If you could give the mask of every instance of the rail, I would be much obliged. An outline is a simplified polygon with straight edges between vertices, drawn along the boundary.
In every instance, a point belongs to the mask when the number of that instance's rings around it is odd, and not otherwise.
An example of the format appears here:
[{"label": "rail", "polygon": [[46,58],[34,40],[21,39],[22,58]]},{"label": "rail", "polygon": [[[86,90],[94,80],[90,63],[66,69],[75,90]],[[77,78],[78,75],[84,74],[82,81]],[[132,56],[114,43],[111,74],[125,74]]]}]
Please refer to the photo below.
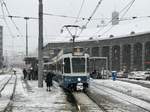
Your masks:
[{"label": "rail", "polygon": [[[127,94],[123,93],[119,91],[116,91],[116,90],[105,86],[100,84],[94,83],[93,87],[94,87],[105,92],[105,93],[110,94],[110,95],[118,98],[131,104],[136,106],[149,112],[150,112],[150,108],[144,105],[150,104],[149,103],[136,97],[131,96]],[[140,103],[138,104],[138,102],[142,102],[142,106]],[[129,100],[127,99],[132,99],[135,101]],[[128,98],[124,98],[124,96],[126,97]],[[111,89],[111,93],[110,91]],[[135,103],[136,101],[137,103]]]},{"label": "rail", "polygon": [[1,93],[4,89],[11,79],[13,75],[11,75],[11,76],[6,82],[3,86],[4,87],[0,88],[0,96],[1,98]]},{"label": "rail", "polygon": [[[13,103],[13,102],[15,94],[16,87],[17,81],[17,75],[15,75],[15,83],[14,83],[12,95],[10,96],[10,100],[7,105],[2,112],[12,112],[12,109],[13,105],[12,107]],[[12,78],[14,75],[11,76],[11,77]],[[9,82],[11,80],[7,81]],[[7,84],[8,84],[8,83],[7,83]]]}]

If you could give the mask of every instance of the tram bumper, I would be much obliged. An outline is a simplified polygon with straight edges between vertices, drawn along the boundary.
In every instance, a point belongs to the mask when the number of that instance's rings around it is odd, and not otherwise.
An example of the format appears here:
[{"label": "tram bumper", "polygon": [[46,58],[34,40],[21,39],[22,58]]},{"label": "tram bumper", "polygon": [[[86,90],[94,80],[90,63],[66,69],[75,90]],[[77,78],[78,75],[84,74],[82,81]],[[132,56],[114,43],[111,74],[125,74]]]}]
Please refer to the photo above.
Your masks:
[{"label": "tram bumper", "polygon": [[77,83],[76,89],[77,91],[82,90],[83,90],[83,83]]}]

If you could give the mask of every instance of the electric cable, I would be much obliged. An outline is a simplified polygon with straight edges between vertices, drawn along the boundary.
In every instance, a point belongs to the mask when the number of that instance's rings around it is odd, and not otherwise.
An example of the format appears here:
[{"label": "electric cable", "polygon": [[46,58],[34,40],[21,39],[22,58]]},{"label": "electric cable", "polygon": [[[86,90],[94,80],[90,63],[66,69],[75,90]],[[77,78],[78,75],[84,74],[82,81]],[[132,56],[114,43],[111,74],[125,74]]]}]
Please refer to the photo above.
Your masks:
[{"label": "electric cable", "polygon": [[[120,18],[119,22],[120,21],[128,20],[137,19],[146,18],[150,18],[150,16],[131,16],[133,17]],[[25,16],[11,15],[7,16],[9,15],[5,15],[5,17],[14,18],[23,18],[24,20]],[[107,20],[113,19],[111,18],[94,18],[90,20],[96,21],[98,20],[98,21],[102,19]],[[38,20],[37,19],[39,18],[37,17],[33,17],[27,16],[27,18],[32,19]],[[0,19],[3,19],[3,15],[0,15]],[[88,19],[89,18],[84,18],[84,20]],[[74,19],[77,17],[73,17]],[[71,17],[69,16],[68,16],[69,18]],[[65,15],[64,14],[64,16],[65,16]],[[67,16],[66,15],[66,17],[67,17]]]},{"label": "electric cable", "polygon": [[89,16],[88,20],[84,26],[86,28],[88,24],[91,20],[94,15],[99,7],[102,1],[103,0],[100,0],[96,6],[90,17]]},{"label": "electric cable", "polygon": [[2,11],[4,23],[5,23],[8,29],[9,33],[10,34],[13,39],[14,37],[14,36],[12,32],[10,27],[9,26],[5,17],[5,13],[3,9],[3,4],[1,0],[0,1],[1,5],[1,9]]},{"label": "electric cable", "polygon": [[20,18],[25,19],[23,18],[35,19],[39,19],[36,17],[31,17],[27,16],[29,17],[22,16],[10,15],[6,17],[15,18]]},{"label": "electric cable", "polygon": [[100,0],[93,11],[91,15],[88,19],[88,20],[85,24],[84,26],[83,24],[83,27],[80,32],[78,36],[80,36],[83,31],[87,26],[96,12],[100,5],[102,1],[103,0]]},{"label": "electric cable", "polygon": [[74,23],[77,23],[79,17],[82,10],[83,6],[85,2],[85,0],[83,0],[80,8],[76,19]]},{"label": "electric cable", "polygon": [[10,15],[11,15],[6,4],[3,0],[1,0],[3,5],[5,6],[7,12],[9,17],[10,17],[10,19],[18,32],[20,35],[21,37],[22,35],[22,34],[19,28],[16,24],[15,22]]},{"label": "electric cable", "polygon": [[[135,1],[136,0],[133,0],[127,4],[119,13],[122,13],[127,7],[127,11],[122,15],[124,16],[129,10]],[[115,19],[113,19],[111,20],[107,23],[105,27],[102,27],[104,28],[99,30],[95,33],[93,34],[96,35],[96,33],[100,32],[102,30],[107,26],[109,25],[109,22],[110,23]],[[102,36],[112,29],[114,27],[112,27],[110,28],[101,35]],[[116,18],[118,16],[113,17]]]},{"label": "electric cable", "polygon": [[135,1],[136,0],[132,0],[134,1],[131,1],[131,3],[129,7],[127,9],[122,16],[123,18],[132,6]]}]

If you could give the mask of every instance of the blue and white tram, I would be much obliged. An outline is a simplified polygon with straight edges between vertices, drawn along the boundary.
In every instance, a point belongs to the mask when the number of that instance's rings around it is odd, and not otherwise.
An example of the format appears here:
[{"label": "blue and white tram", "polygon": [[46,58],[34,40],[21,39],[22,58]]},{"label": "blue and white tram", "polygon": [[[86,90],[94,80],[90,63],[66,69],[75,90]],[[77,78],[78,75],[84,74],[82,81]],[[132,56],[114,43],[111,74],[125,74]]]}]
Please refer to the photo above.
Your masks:
[{"label": "blue and white tram", "polygon": [[74,55],[71,53],[66,53],[68,54],[64,54],[59,56],[59,55],[52,59],[52,62],[50,66],[53,66],[49,68],[53,68],[52,72],[58,77],[56,78],[59,82],[60,86],[61,86],[68,89],[75,90],[86,89],[88,86],[89,77],[88,68],[88,61],[89,55],[85,53],[81,55]]}]

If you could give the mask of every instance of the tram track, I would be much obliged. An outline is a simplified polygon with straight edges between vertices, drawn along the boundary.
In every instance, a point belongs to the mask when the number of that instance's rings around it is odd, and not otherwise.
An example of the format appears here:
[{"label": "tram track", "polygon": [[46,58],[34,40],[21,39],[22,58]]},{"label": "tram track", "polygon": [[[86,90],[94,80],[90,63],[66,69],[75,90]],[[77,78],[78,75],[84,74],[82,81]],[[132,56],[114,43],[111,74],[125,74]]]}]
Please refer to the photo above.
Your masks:
[{"label": "tram track", "polygon": [[103,86],[110,89],[114,90],[123,94],[125,94],[132,97],[145,101],[145,102],[150,103],[150,100],[146,99],[140,98],[137,96],[131,95],[131,93],[125,92],[114,88],[110,87],[100,84],[95,83],[95,85],[98,85]]},{"label": "tram track", "polygon": [[101,107],[98,106],[100,105],[95,104],[97,103],[93,101],[86,93],[82,92],[74,92],[70,91],[66,90],[68,91],[65,90],[65,93],[67,97],[67,101],[70,102],[73,107],[73,110],[70,111],[75,112],[107,112],[106,110]]},{"label": "tram track", "polygon": [[0,84],[5,80],[7,76],[3,77],[0,81]]},{"label": "tram track", "polygon": [[96,102],[95,102],[88,96],[84,93],[82,92],[74,92],[73,94],[77,102],[77,104],[79,112],[107,112],[107,111],[97,105]]},{"label": "tram track", "polygon": [[[134,97],[119,91],[116,91],[116,90],[105,86],[100,84],[94,83],[94,85],[91,85],[95,88],[97,88],[97,89],[102,91],[110,95],[111,96],[118,98],[124,101],[136,106],[137,107],[138,107],[146,111],[146,112],[150,112],[150,107],[146,105],[150,105],[149,102],[147,102],[136,97]],[[138,103],[139,102],[141,103]]]},{"label": "tram track", "polygon": [[117,80],[130,83],[139,85],[143,87],[149,88],[150,90],[150,84],[147,84],[142,82],[138,82],[130,80],[118,79]]},{"label": "tram track", "polygon": [[7,79],[5,83],[5,81],[1,84],[2,86],[0,88],[0,95],[1,97],[1,93],[4,89],[11,79],[13,75],[11,75],[8,79],[8,81]]},{"label": "tram track", "polygon": [[[17,81],[17,75],[11,75],[11,76],[5,85],[5,86],[3,90],[4,90],[6,86],[10,83],[11,84],[13,84],[13,88],[11,96],[9,97],[9,101],[6,106],[7,107],[3,107],[5,108],[1,111],[0,112],[12,112],[13,104],[13,102],[15,94],[16,87]],[[14,80],[14,78],[15,78],[15,79]],[[13,82],[10,82],[11,81]]]}]

